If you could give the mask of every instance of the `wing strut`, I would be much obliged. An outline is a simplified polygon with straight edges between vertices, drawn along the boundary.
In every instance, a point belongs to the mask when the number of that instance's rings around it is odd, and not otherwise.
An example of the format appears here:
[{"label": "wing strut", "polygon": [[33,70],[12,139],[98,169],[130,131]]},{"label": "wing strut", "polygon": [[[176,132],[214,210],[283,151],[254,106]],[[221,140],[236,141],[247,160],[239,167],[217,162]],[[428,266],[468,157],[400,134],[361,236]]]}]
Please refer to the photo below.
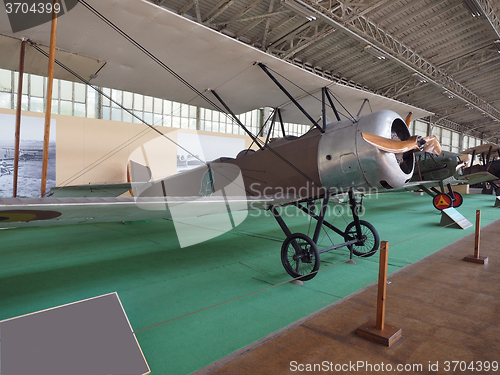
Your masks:
[{"label": "wing strut", "polygon": [[[280,108],[276,108],[277,113],[279,118],[280,123],[283,136],[284,137],[286,136],[286,132],[285,130]],[[499,151],[499,157],[500,155],[500,148]]]},{"label": "wing strut", "polygon": [[271,79],[282,91],[296,106],[312,123],[315,127],[317,127],[322,133],[326,132],[297,101],[281,84],[270,72],[267,67],[267,66],[261,63],[258,63],[259,67],[263,68],[262,69]]},{"label": "wing strut", "polygon": [[276,123],[277,116],[280,122],[283,137],[286,137],[286,132],[285,130],[280,108],[275,108],[273,112],[271,120],[271,124],[269,128],[264,147],[266,147],[267,146],[269,142],[270,136]]},{"label": "wing strut", "polygon": [[363,109],[366,103],[369,103],[369,100],[365,98],[358,112],[357,117],[359,117],[360,116]]},{"label": "wing strut", "polygon": [[[322,88],[322,89],[324,92],[324,94],[328,100],[333,111],[338,121],[342,121],[341,120],[340,116],[334,104],[332,99],[328,88],[326,87]],[[324,98],[323,101],[324,103]]]},{"label": "wing strut", "polygon": [[471,159],[469,171],[469,174],[472,174],[472,169],[474,162],[474,158],[476,154],[476,150],[474,149],[472,154]]},{"label": "wing strut", "polygon": [[273,113],[270,126],[268,130],[268,132],[265,143],[265,145],[266,147],[269,141],[272,131],[275,124],[277,113],[278,109],[275,109]]},{"label": "wing strut", "polygon": [[493,158],[492,158],[490,163],[490,160],[493,146],[490,146],[488,152],[486,159],[486,169],[487,171],[490,166],[493,160]]}]

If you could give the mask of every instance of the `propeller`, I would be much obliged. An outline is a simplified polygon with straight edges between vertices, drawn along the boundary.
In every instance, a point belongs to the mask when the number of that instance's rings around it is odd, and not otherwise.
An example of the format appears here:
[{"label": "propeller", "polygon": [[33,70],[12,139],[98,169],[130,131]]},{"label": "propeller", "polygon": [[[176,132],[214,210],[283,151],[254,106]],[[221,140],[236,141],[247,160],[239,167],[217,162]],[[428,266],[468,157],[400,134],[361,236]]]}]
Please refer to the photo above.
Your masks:
[{"label": "propeller", "polygon": [[412,115],[412,112],[409,112],[405,120],[405,124],[406,124],[408,128],[410,127]]},{"label": "propeller", "polygon": [[471,156],[469,154],[465,154],[460,156],[457,158],[461,161],[457,164],[456,168],[456,172],[457,171],[461,168],[466,166],[471,160]]},{"label": "propeller", "polygon": [[361,133],[363,139],[377,148],[383,151],[389,152],[397,154],[406,152],[412,150],[417,150],[435,154],[437,155],[441,154],[442,148],[436,136],[421,137],[416,135],[411,137],[405,141],[394,140],[368,133]]}]

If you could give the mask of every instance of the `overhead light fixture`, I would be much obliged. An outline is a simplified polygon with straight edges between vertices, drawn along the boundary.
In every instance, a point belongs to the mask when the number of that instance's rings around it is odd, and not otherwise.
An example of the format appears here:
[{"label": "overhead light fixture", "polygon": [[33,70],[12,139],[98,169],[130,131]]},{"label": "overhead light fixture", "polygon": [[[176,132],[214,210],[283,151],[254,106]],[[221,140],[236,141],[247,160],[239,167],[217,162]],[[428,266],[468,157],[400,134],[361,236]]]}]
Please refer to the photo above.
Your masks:
[{"label": "overhead light fixture", "polygon": [[498,39],[494,41],[494,45],[497,49],[498,53],[500,53],[500,39]]},{"label": "overhead light fixture", "polygon": [[422,83],[426,83],[428,81],[427,78],[418,73],[414,73],[412,76],[417,80]]},{"label": "overhead light fixture", "polygon": [[447,91],[442,92],[444,93],[442,94],[446,96],[450,99],[454,98],[454,95],[450,92],[446,90]]},{"label": "overhead light fixture", "polygon": [[381,60],[387,59],[385,53],[376,47],[371,45],[368,45],[364,48],[365,52],[366,52],[376,57]]},{"label": "overhead light fixture", "polygon": [[463,0],[464,5],[467,7],[473,17],[475,17],[484,18],[485,16],[484,12],[480,5],[478,4],[477,0]]},{"label": "overhead light fixture", "polygon": [[317,19],[316,14],[314,9],[309,7],[308,5],[296,0],[281,0],[281,3],[288,8],[297,12],[303,16],[310,21],[313,21]]}]

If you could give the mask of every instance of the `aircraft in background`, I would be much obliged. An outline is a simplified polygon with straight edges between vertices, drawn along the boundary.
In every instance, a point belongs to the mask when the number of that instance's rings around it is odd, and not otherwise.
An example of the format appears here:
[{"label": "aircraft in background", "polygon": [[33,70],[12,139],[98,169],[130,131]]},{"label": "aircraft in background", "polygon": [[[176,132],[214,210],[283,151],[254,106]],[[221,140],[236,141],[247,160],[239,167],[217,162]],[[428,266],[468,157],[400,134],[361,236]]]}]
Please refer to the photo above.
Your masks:
[{"label": "aircraft in background", "polygon": [[411,181],[399,190],[406,190],[411,191],[422,190],[433,198],[433,204],[436,209],[441,210],[452,207],[457,208],[463,204],[463,196],[452,188],[456,185],[468,184],[471,185],[494,180],[496,177],[485,171],[479,171],[475,173],[466,175],[463,172],[463,168],[468,160],[468,156],[447,151],[443,151],[439,156],[421,152],[415,152],[416,166]]},{"label": "aircraft in background", "polygon": [[[463,201],[463,196],[459,193],[453,190],[453,185],[467,184],[471,185],[494,180],[497,178],[484,170],[478,170],[474,173],[464,175],[463,170],[469,160],[469,156],[446,151],[442,151],[441,153],[415,152],[414,156],[416,164],[411,181],[400,188],[394,189],[394,191],[413,191],[422,190],[433,198],[433,204],[436,209],[441,210],[452,207],[456,208],[462,205]],[[411,111],[405,119],[405,123],[409,127],[412,115]],[[445,187],[449,190],[447,194]]]},{"label": "aircraft in background", "polygon": [[465,150],[464,153],[471,154],[471,159],[473,163],[476,155],[478,155],[480,163],[464,168],[464,176],[466,176],[480,172],[488,172],[496,178],[488,181],[488,183],[491,187],[487,188],[486,183],[482,184],[483,193],[490,194],[494,191],[498,197],[500,194],[500,187],[499,183],[500,177],[500,147],[492,143],[488,143]]}]

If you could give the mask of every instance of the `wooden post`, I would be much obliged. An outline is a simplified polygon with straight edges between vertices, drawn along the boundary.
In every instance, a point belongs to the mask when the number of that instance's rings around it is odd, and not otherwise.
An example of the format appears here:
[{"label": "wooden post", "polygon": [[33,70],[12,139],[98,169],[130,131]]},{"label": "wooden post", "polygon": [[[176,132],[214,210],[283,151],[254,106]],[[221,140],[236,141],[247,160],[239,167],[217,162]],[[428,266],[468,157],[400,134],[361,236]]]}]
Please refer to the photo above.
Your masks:
[{"label": "wooden post", "polygon": [[482,264],[487,264],[488,262],[488,257],[482,257],[479,255],[480,251],[480,222],[481,212],[480,210],[476,210],[476,221],[475,234],[474,253],[473,255],[469,255],[463,258],[464,262],[465,261]]},{"label": "wooden post", "polygon": [[23,80],[24,70],[25,48],[26,43],[24,39],[21,44],[20,56],[17,99],[16,114],[15,141],[14,152],[13,188],[13,197],[17,197],[18,175],[18,170],[20,142],[21,113],[22,99],[22,94]]},{"label": "wooden post", "polygon": [[[41,189],[41,196],[44,197],[46,193],[46,187],[48,163],[49,144],[50,132],[51,111],[53,83],[55,60],[57,25],[57,15],[55,11],[55,7],[53,5],[51,36],[49,54],[48,77],[46,98],[47,102],[45,116],[44,148],[43,151],[42,176]],[[54,5],[58,3],[58,0],[53,0]]]},{"label": "wooden post", "polygon": [[395,341],[401,337],[402,333],[402,329],[386,324],[385,323],[385,305],[386,297],[387,277],[388,255],[388,251],[389,245],[387,241],[382,241],[380,245],[380,255],[379,272],[378,285],[377,308],[377,313],[376,320],[370,320],[357,329],[357,335],[383,344],[390,347]]},{"label": "wooden post", "polygon": [[481,212],[480,210],[476,210],[476,220],[475,235],[475,239],[474,256],[477,258],[479,258],[479,253],[480,233],[480,222]]},{"label": "wooden post", "polygon": [[385,306],[387,283],[387,277],[388,255],[388,241],[382,241],[380,245],[380,251],[379,274],[378,286],[377,309],[377,313],[376,326],[378,330],[383,330],[385,326]]}]

